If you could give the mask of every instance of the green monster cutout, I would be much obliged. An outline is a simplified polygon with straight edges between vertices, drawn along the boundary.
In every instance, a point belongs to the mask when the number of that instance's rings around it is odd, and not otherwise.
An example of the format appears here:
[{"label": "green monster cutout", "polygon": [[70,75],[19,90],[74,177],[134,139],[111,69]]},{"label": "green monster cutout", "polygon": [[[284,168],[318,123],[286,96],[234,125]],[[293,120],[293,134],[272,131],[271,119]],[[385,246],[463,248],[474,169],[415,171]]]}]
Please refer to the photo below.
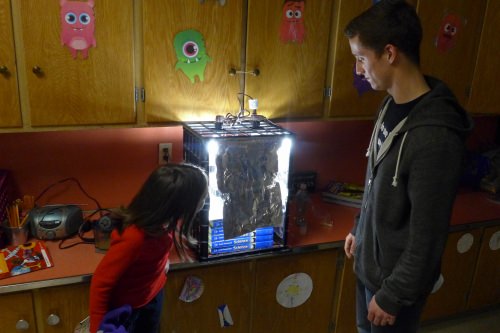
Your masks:
[{"label": "green monster cutout", "polygon": [[195,30],[186,30],[178,33],[175,37],[174,42],[174,46],[177,58],[176,69],[181,69],[184,73],[194,84],[196,75],[200,81],[204,81],[204,73],[206,65],[212,59],[207,55],[203,37],[201,33]]}]

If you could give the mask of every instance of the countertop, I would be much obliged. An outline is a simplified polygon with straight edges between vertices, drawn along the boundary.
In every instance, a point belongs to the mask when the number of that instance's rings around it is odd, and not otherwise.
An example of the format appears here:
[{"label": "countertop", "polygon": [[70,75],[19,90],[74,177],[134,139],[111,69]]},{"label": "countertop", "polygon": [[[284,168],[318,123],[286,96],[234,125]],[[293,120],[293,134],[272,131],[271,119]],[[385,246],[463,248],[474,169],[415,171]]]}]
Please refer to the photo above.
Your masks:
[{"label": "countertop", "polygon": [[[4,293],[85,282],[90,280],[91,275],[104,255],[96,251],[93,244],[81,244],[65,249],[59,249],[59,241],[45,241],[54,262],[54,267],[0,280],[0,294]],[[328,247],[341,247],[347,233],[351,230],[353,221],[359,209],[351,207],[323,202],[318,194],[311,195],[312,203],[306,217],[307,224],[306,228],[300,227],[296,224],[293,215],[293,203],[291,206],[287,240],[289,251],[310,251]],[[451,230],[477,223],[500,220],[500,203],[489,200],[489,194],[482,192],[462,190],[457,196],[452,215]],[[207,265],[211,263],[182,263],[174,250],[171,256],[171,270]],[[243,260],[260,256],[278,255],[275,251],[262,254],[218,260],[214,262]],[[80,238],[76,236],[65,241],[63,245],[66,246],[79,242]]]}]

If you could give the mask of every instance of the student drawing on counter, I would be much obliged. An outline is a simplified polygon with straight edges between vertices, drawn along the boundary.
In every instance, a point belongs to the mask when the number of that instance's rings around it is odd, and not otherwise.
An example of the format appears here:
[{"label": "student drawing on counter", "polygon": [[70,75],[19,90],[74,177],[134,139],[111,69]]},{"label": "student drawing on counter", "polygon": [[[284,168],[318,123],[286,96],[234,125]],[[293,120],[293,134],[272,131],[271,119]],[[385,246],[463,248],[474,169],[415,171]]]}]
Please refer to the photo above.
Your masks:
[{"label": "student drawing on counter", "polygon": [[176,229],[182,228],[185,237],[189,234],[195,215],[202,209],[208,190],[207,174],[200,168],[189,164],[166,164],[155,170],[147,179],[128,207],[122,209],[113,217],[119,221],[116,229],[112,231],[110,247],[93,274],[90,289],[90,332],[95,333],[99,330],[109,331],[109,325],[115,325],[115,329],[122,329],[129,333],[151,333],[158,332],[163,298],[163,290],[167,277],[169,254],[175,241],[174,233]]}]

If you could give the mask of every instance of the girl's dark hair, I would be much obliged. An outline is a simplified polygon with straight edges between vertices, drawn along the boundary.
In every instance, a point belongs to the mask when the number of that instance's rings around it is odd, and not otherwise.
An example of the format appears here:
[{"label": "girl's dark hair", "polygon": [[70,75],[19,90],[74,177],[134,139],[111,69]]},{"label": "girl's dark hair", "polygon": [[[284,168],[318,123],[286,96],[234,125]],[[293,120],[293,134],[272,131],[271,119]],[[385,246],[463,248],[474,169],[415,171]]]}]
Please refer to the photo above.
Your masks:
[{"label": "girl's dark hair", "polygon": [[165,230],[172,231],[176,228],[178,221],[180,221],[188,226],[187,230],[190,231],[193,219],[197,212],[198,205],[207,193],[208,184],[207,177],[203,169],[191,164],[167,164],[156,169],[147,179],[128,207],[121,210],[119,214],[123,224],[117,228],[121,231],[128,225],[135,225],[143,230],[148,234],[152,236],[163,234]]},{"label": "girl's dark hair", "polygon": [[373,49],[379,57],[383,53],[384,49],[387,44],[391,44],[397,47],[401,51],[416,65],[420,66],[420,45],[422,38],[422,26],[414,7],[403,0],[382,0],[377,3],[350,21],[344,29],[344,33],[346,37],[351,38],[358,37],[363,46]]}]

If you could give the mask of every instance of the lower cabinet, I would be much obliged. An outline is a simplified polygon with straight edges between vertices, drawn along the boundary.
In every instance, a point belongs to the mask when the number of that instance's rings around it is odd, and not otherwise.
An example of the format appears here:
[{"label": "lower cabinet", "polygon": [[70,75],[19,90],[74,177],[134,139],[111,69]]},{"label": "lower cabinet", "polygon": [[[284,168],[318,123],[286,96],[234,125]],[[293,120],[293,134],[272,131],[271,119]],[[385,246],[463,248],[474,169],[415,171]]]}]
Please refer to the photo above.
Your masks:
[{"label": "lower cabinet", "polygon": [[335,333],[357,333],[356,324],[356,279],[353,268],[354,261],[353,259],[349,259],[343,255],[342,265],[341,265],[339,274],[341,275],[335,318]]},{"label": "lower cabinet", "polygon": [[[235,325],[230,328],[230,332],[247,332],[250,324],[251,294],[253,290],[253,271],[254,263],[249,261],[230,264],[202,267],[191,269],[171,271],[168,276],[166,287],[161,326],[161,332],[169,333],[198,332],[216,332],[222,329],[219,321],[218,308],[226,304]],[[190,302],[185,302],[179,299],[187,277],[195,277],[201,280],[203,291],[199,298]],[[193,285],[188,291],[192,295],[196,294],[196,289]]]},{"label": "lower cabinet", "polygon": [[88,315],[88,304],[89,286],[85,284],[55,287],[2,295],[0,295],[0,325],[2,333],[34,332],[45,333],[65,333],[72,332],[79,322]]},{"label": "lower cabinet", "polygon": [[[214,265],[170,272],[165,291],[166,295],[160,332],[168,333],[197,332],[234,332],[257,333],[280,332],[294,333],[313,332],[331,332],[333,298],[335,289],[336,264],[338,248],[312,252],[264,258],[229,264]],[[295,273],[306,273],[312,281],[312,291],[309,298],[302,304],[296,307],[284,307],[277,302],[277,288],[283,280]],[[203,292],[197,300],[186,302],[179,299],[186,279],[191,276],[199,278],[203,283]],[[232,321],[232,326],[221,327],[218,310],[225,308],[229,311]],[[287,288],[288,296],[300,298],[300,289],[304,287],[299,283],[292,282]],[[284,304],[288,304],[285,296]]]},{"label": "lower cabinet", "polygon": [[30,333],[37,332],[36,326],[35,315],[33,307],[33,298],[32,293],[28,291],[19,293],[0,295],[0,313],[1,331],[5,333],[16,333],[23,332]]},{"label": "lower cabinet", "polygon": [[[434,321],[469,311],[475,311],[500,305],[500,224],[488,227],[475,227],[471,224],[472,228],[462,231],[451,232],[443,255],[441,276],[429,298],[422,314],[422,321]],[[353,271],[353,260],[345,258],[339,270],[340,279],[335,316],[335,333],[356,333],[355,304],[355,295],[356,291],[355,278]]]},{"label": "lower cabinet", "polygon": [[[338,249],[331,249],[308,253],[270,258],[257,261],[255,269],[255,290],[252,301],[253,307],[251,333],[285,332],[290,333],[319,332],[329,333],[332,326],[332,312],[335,289],[337,259]],[[277,303],[277,288],[284,279],[295,273],[306,273],[312,281],[312,292],[306,302],[296,307],[287,308]],[[296,286],[292,283],[289,287],[289,294],[281,301],[292,306],[296,300],[294,296]]]},{"label": "lower cabinet", "polygon": [[476,310],[500,303],[500,226],[493,226],[484,229],[481,245],[469,297],[467,307],[468,310]]},{"label": "lower cabinet", "polygon": [[465,311],[470,287],[473,277],[476,261],[481,239],[481,229],[470,230],[450,233],[442,260],[441,274],[434,287],[433,291],[429,297],[422,316],[422,320],[432,320],[453,315]]}]

